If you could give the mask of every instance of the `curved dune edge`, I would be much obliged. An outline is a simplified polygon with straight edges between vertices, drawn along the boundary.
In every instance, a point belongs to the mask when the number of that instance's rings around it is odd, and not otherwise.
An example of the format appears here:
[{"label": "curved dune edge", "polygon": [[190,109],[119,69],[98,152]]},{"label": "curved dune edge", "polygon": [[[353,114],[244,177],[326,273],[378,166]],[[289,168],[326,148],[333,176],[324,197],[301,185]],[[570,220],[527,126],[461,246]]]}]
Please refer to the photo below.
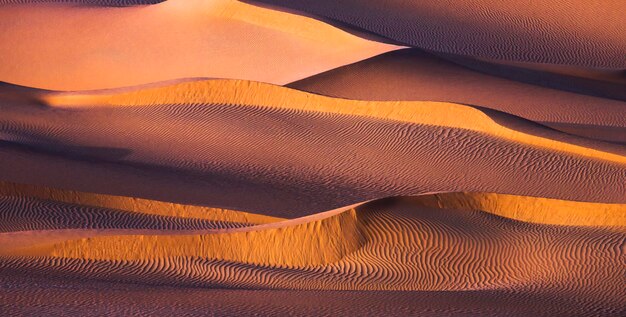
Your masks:
[{"label": "curved dune edge", "polygon": [[612,204],[583,202],[534,197],[492,193],[457,193],[442,193],[417,196],[411,200],[425,206],[440,208],[464,210],[478,210],[494,214],[503,217],[524,222],[551,225],[584,226],[626,226],[626,204]]},{"label": "curved dune edge", "polygon": [[[358,250],[368,242],[365,233],[373,230],[370,226],[377,226],[359,213],[361,209],[385,200],[375,200],[361,203],[304,217],[272,223],[240,228],[197,231],[189,230],[167,231],[163,230],[81,229],[28,231],[4,233],[0,234],[1,255],[20,256],[43,256],[97,260],[142,260],[166,257],[194,257],[258,265],[294,268],[302,268],[335,262]],[[465,210],[478,210],[515,220],[545,225],[557,225],[599,227],[626,227],[626,205],[567,201],[562,200],[488,193],[434,193],[417,196],[393,198],[407,200],[414,205],[419,206]]]},{"label": "curved dune edge", "polygon": [[427,125],[433,125],[470,130],[521,143],[596,159],[626,164],[626,156],[606,152],[546,138],[518,131],[501,125],[483,111],[470,106],[444,102],[414,101],[361,101],[341,99],[322,96],[264,83],[240,80],[208,80],[206,81],[184,82],[166,86],[119,93],[94,92],[90,93],[53,93],[41,96],[42,102],[54,107],[140,106],[162,104],[197,103],[227,104],[234,103],[255,106],[362,116]]},{"label": "curved dune edge", "polygon": [[285,267],[304,267],[335,262],[358,249],[362,245],[355,210],[342,208],[319,220],[307,221],[322,215],[316,215],[290,220],[274,225],[262,225],[250,227],[250,230],[211,230],[202,234],[184,231],[118,230],[53,230],[20,232],[0,234],[0,243],[3,247],[2,255],[36,256],[45,256],[102,260],[138,260],[165,257],[199,257],[217,260],[234,261],[244,263]]},{"label": "curved dune edge", "polygon": [[270,223],[284,220],[286,219],[220,208],[214,208],[165,202],[140,198],[91,193],[60,189],[56,188],[37,185],[22,184],[0,181],[0,196],[11,196],[30,197],[51,200],[68,203],[115,209],[127,211],[165,216],[172,216],[184,218],[193,218],[209,220],[261,224]]},{"label": "curved dune edge", "polygon": [[[362,38],[313,18],[273,10],[234,0],[169,0],[158,4],[114,9],[99,6],[47,5],[21,5],[0,7],[0,18],[6,25],[0,35],[0,53],[8,63],[0,64],[0,80],[26,86],[59,90],[78,90],[110,88],[143,84],[177,78],[199,77],[220,78],[239,78],[280,84],[284,84],[393,50],[400,47]],[[65,44],[60,46],[56,38],[63,38]],[[18,70],[10,65],[22,65]]]}]

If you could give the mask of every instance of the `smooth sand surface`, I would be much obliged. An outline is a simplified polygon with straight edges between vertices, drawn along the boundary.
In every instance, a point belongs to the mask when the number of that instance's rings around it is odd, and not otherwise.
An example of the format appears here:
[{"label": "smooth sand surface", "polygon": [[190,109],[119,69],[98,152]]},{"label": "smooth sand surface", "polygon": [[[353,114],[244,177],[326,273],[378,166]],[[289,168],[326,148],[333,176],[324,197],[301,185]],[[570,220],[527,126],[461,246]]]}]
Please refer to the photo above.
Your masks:
[{"label": "smooth sand surface", "polygon": [[339,21],[352,27],[365,30],[411,46],[441,52],[498,60],[573,65],[623,70],[626,66],[626,35],[623,13],[626,9],[626,2],[619,0],[588,1],[570,0],[538,0],[519,2],[492,0],[425,0],[417,1],[395,0],[347,0],[343,1],[327,0],[262,0],[250,2],[259,2],[301,11],[327,19]]},{"label": "smooth sand surface", "polygon": [[363,39],[311,18],[276,11],[232,0],[173,0],[153,5],[119,8],[65,4],[32,3],[0,6],[0,54],[3,58],[0,68],[0,80],[26,86],[60,90],[98,89],[120,87],[188,77],[234,78],[284,84],[391,50],[397,47]]},{"label": "smooth sand surface", "polygon": [[[571,74],[562,69],[533,69],[528,65],[519,65],[514,69],[502,65],[457,58],[450,61],[438,56],[415,49],[405,49],[380,55],[364,61],[342,67],[289,84],[292,88],[335,97],[364,100],[426,100],[454,102],[490,108],[519,116],[571,134],[617,143],[626,143],[626,102],[619,99],[626,90],[626,83],[620,82],[620,78],[613,78],[609,75]],[[557,90],[567,82],[572,91]],[[477,70],[461,66],[454,62],[462,63]],[[553,88],[540,86],[554,83]],[[576,81],[580,86],[571,85]]]}]

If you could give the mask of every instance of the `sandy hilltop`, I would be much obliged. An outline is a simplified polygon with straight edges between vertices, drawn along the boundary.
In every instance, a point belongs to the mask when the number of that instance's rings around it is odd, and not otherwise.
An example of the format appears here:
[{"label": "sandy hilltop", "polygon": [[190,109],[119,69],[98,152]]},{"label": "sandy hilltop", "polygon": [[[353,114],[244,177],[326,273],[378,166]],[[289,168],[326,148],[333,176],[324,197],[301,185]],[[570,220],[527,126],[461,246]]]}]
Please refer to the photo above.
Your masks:
[{"label": "sandy hilltop", "polygon": [[0,315],[5,316],[207,316],[621,316],[626,314],[626,72],[626,34],[620,26],[626,2],[609,0],[592,3],[572,0],[530,1],[527,5],[491,0],[433,1],[132,0],[16,1],[0,1],[0,203]]}]

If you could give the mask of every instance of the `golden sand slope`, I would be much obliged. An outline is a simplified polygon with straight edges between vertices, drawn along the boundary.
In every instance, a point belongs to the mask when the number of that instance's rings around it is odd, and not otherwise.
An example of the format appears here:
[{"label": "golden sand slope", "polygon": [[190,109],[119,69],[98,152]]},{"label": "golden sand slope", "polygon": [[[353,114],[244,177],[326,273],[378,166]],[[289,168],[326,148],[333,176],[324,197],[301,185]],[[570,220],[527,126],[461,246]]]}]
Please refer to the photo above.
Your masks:
[{"label": "golden sand slope", "polygon": [[237,103],[250,106],[261,106],[270,105],[274,108],[362,116],[397,121],[464,129],[479,132],[520,143],[616,163],[626,164],[625,156],[576,145],[518,131],[499,124],[494,118],[499,114],[489,115],[483,111],[470,106],[440,102],[411,102],[399,101],[377,102],[345,100],[310,94],[262,83],[237,80],[210,80],[204,81],[185,82],[164,87],[150,88],[129,92],[107,94],[87,93],[52,94],[42,98],[49,105],[55,107],[137,106],[142,106],[162,104],[183,104],[187,103],[198,104],[207,103],[222,104]]},{"label": "golden sand slope", "polygon": [[397,48],[394,46],[365,40],[314,19],[267,9],[232,0],[171,0],[156,5],[124,8],[80,7],[69,5],[38,4],[4,5],[0,7],[0,53],[4,61],[0,66],[0,81],[35,87],[62,90],[98,89],[120,87],[186,77],[238,78],[283,84],[343,65],[361,60]]},{"label": "golden sand slope", "polygon": [[4,86],[0,98],[0,172],[3,180],[78,190],[248,211],[285,218],[295,218],[363,201],[391,196],[420,194],[430,192],[492,192],[580,201],[623,203],[626,198],[626,170],[624,150],[618,146],[572,137],[511,116],[459,104],[431,102],[365,102],[324,97],[272,85],[236,80],[210,80],[172,83],[120,90],[79,93],[60,93]]},{"label": "golden sand slope", "polygon": [[[177,231],[115,230],[64,230],[0,233],[3,257],[0,261],[0,269],[27,271],[32,269],[67,276],[180,285],[268,288],[380,290],[453,290],[551,288],[589,298],[602,298],[610,302],[619,300],[617,290],[621,282],[613,278],[624,273],[625,268],[619,263],[620,245],[626,238],[625,205],[605,205],[490,194],[472,194],[453,193],[430,196],[385,199],[273,224],[231,229],[215,233],[184,230]],[[552,209],[572,210],[579,208],[590,210],[598,207],[595,214],[606,222],[596,222],[594,227],[569,226],[584,220],[589,216],[563,218],[560,214],[543,214]],[[526,223],[489,214],[495,204],[500,208],[496,214],[569,225],[563,226]],[[475,204],[470,210],[487,206],[488,212],[468,210],[460,201],[478,201],[478,197],[489,203]],[[430,200],[445,206],[461,206],[462,210],[424,207]]]},{"label": "golden sand slope", "polygon": [[491,193],[442,193],[438,194],[420,196],[414,200],[427,206],[440,208],[464,210],[480,210],[504,217],[526,222],[554,225],[587,226],[626,226],[626,204],[608,204],[549,199],[537,197],[519,196]]}]

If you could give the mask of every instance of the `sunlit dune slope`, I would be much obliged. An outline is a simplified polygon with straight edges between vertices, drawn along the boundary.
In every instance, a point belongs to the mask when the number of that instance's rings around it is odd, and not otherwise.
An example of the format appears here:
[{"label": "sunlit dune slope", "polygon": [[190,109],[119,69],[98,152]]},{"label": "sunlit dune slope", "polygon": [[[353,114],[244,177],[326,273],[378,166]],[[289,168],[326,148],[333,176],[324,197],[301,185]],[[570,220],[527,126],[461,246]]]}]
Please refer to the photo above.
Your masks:
[{"label": "sunlit dune slope", "polygon": [[477,131],[512,141],[593,158],[626,164],[626,156],[601,151],[526,133],[499,124],[497,113],[490,114],[471,106],[450,103],[421,101],[422,102],[373,102],[336,99],[289,90],[276,86],[253,82],[237,80],[208,80],[206,81],[185,82],[164,87],[151,88],[115,94],[86,93],[53,94],[42,97],[42,101],[53,107],[140,106],[146,106],[164,104],[204,104],[208,103],[225,104],[236,102],[246,106],[258,106],[271,105],[275,108],[299,111],[310,111],[348,115],[353,115],[420,124],[442,126]]},{"label": "sunlit dune slope", "polygon": [[622,203],[626,200],[626,173],[624,150],[618,146],[572,137],[502,113],[452,103],[430,102],[368,102],[329,98],[271,85],[237,80],[211,80],[174,83],[167,86],[84,93],[22,92],[22,98],[8,98],[0,104],[0,169],[3,180],[94,192],[248,211],[286,218],[292,218],[382,197],[441,191],[492,192],[570,200]]},{"label": "sunlit dune slope", "polygon": [[[510,289],[525,290],[550,289],[560,294],[571,293],[583,298],[596,300],[615,306],[619,301],[621,281],[610,277],[623,276],[625,268],[620,262],[620,246],[625,240],[624,205],[613,206],[621,215],[595,204],[569,202],[492,194],[471,194],[452,193],[433,196],[391,198],[340,209],[305,218],[284,221],[276,224],[227,229],[221,233],[193,233],[189,230],[165,230],[142,233],[142,229],[102,230],[86,229],[74,231],[77,235],[69,235],[64,230],[0,233],[3,256],[0,260],[0,270],[38,271],[54,275],[147,283],[247,288],[370,290],[465,290]],[[609,222],[616,220],[621,227],[606,227],[559,226],[521,222],[478,210],[425,207],[424,202],[431,197],[454,206],[463,196],[472,201],[478,197],[490,197],[491,201],[502,201],[500,214],[521,215],[547,214],[543,219],[565,219],[546,212],[551,209],[599,208],[593,212],[606,215]],[[69,212],[67,217],[81,217]],[[55,216],[42,213],[42,218]]]},{"label": "sunlit dune slope", "polygon": [[[556,76],[547,73],[533,74],[528,69],[520,68],[507,72],[508,68],[501,70],[501,65],[476,62],[462,61],[482,71],[489,71],[522,80],[526,79],[538,85],[523,83],[474,71],[431,54],[415,49],[408,49],[388,53],[360,62],[329,71],[288,85],[293,88],[325,95],[350,99],[371,100],[426,100],[455,102],[485,107],[509,113],[568,132],[597,139],[621,143],[626,143],[626,102],[553,89],[538,86],[544,82],[553,83]],[[609,83],[599,80],[576,77],[581,81],[579,90],[588,91],[600,91],[607,95],[616,97],[618,92],[624,93],[625,83]],[[563,81],[572,82],[571,75],[561,75]]]},{"label": "sunlit dune slope", "polygon": [[314,19],[258,7],[233,0],[171,0],[156,5],[120,8],[93,6],[82,7],[69,4],[29,4],[0,6],[0,53],[3,58],[0,68],[0,80],[33,87],[62,90],[98,89],[128,86],[185,77],[237,78],[283,84],[392,50],[395,46],[365,40]]},{"label": "sunlit dune slope", "polygon": [[343,22],[354,27],[369,31],[409,45],[435,51],[501,60],[573,65],[622,69],[626,68],[626,32],[623,14],[626,9],[626,2],[619,0],[606,0],[593,2],[574,0],[560,0],[516,2],[495,0],[470,0],[454,1],[426,0],[416,1],[394,0],[346,0],[342,1],[328,0],[261,0],[254,1],[302,11],[324,18]]},{"label": "sunlit dune slope", "polygon": [[439,193],[441,194],[423,195],[411,200],[416,203],[431,207],[464,210],[480,210],[500,216],[526,222],[554,225],[589,226],[619,226],[626,227],[626,204],[612,204],[592,203],[550,199],[537,197],[519,196],[490,193]]}]

